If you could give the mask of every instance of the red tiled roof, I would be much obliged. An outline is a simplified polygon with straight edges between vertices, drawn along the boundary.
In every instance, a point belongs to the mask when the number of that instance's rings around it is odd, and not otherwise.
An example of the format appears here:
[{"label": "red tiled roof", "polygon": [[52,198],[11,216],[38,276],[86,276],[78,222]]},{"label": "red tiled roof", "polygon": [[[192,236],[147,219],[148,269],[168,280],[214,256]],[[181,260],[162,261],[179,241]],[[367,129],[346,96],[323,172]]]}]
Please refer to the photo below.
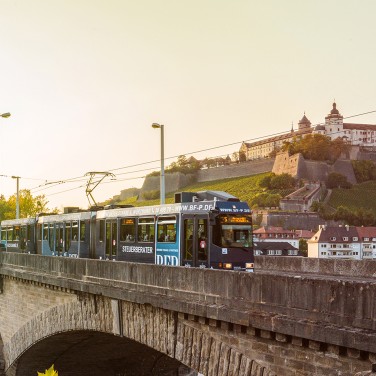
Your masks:
[{"label": "red tiled roof", "polygon": [[366,238],[364,237],[372,238],[376,238],[376,227],[356,227],[358,233],[360,238]]},{"label": "red tiled roof", "polygon": [[296,235],[293,237],[298,238],[307,238],[305,239],[311,238],[314,234],[314,232],[307,230],[300,229],[294,230],[290,230],[284,229],[281,227],[268,226],[266,227],[262,227],[256,230],[254,230],[254,234],[266,235],[267,234],[281,234]]},{"label": "red tiled roof", "polygon": [[343,127],[344,129],[355,130],[372,130],[376,131],[376,125],[370,124],[365,124],[347,123],[343,123]]}]

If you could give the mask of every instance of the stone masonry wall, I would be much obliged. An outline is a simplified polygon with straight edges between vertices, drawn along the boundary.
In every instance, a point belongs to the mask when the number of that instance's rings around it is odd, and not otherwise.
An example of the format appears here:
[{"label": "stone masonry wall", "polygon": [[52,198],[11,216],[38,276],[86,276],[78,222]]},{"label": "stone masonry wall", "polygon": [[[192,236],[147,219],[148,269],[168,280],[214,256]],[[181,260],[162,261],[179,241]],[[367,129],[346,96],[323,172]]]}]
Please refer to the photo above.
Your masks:
[{"label": "stone masonry wall", "polygon": [[[80,294],[78,300],[73,293],[73,301],[67,302],[64,296],[65,304],[58,304],[33,317],[13,335],[10,342],[6,345],[5,352],[10,355],[7,364],[11,364],[23,351],[42,339],[55,333],[76,330],[93,330],[123,336],[136,341],[178,360],[185,365],[205,375],[278,376],[330,375],[353,376],[356,372],[369,370],[369,364],[362,359],[361,352],[322,343],[267,330],[261,330],[251,325],[247,326],[238,325],[223,321],[165,310],[148,305],[134,303],[85,294]],[[4,286],[4,295],[14,291],[12,284],[19,290],[23,288],[21,280],[11,279]],[[53,292],[47,285],[36,286],[40,296],[49,295]],[[25,305],[22,309],[25,315],[30,313]],[[34,300],[38,303],[37,297],[34,293]]]},{"label": "stone masonry wall", "polygon": [[325,163],[327,162],[305,160],[303,156],[300,154],[289,156],[288,153],[279,153],[276,158],[272,172],[277,174],[288,173],[298,179],[305,179],[313,182],[316,181],[326,181],[329,174],[333,172],[339,173],[347,177],[347,180],[353,184],[355,184],[356,180],[352,165],[350,160],[338,160],[332,165]]},{"label": "stone masonry wall", "polygon": [[201,182],[218,180],[228,178],[232,178],[244,176],[248,176],[262,173],[269,172],[272,170],[274,162],[274,158],[267,158],[265,159],[249,161],[231,165],[201,170],[197,171],[197,182]]},{"label": "stone masonry wall", "polygon": [[[168,173],[165,174],[165,185],[166,193],[173,192],[177,192],[186,186],[195,182],[201,182],[218,180],[222,179],[253,175],[271,171],[274,163],[274,159],[261,159],[263,160],[249,161],[227,166],[222,166],[214,168],[199,170],[196,174]],[[144,192],[152,191],[156,191],[160,189],[160,176],[149,176],[145,178],[140,193],[141,197]]]}]

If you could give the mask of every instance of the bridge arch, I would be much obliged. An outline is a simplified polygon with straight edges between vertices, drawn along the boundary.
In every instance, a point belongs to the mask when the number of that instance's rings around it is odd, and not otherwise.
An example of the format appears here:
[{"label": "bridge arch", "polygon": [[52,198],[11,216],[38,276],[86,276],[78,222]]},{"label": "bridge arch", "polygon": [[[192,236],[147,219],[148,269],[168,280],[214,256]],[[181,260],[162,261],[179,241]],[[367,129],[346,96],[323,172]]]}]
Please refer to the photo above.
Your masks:
[{"label": "bridge arch", "polygon": [[[206,375],[212,372],[222,374],[259,375],[262,367],[240,353],[209,333],[201,330],[199,323],[175,312],[155,307],[149,304],[142,304],[83,293],[74,293],[71,300],[41,312],[34,316],[15,332],[8,342],[4,344],[4,352],[8,369],[7,375],[18,375],[19,362],[27,352],[35,346],[42,348],[41,343],[45,341],[52,344],[63,338],[66,344],[68,335],[76,336],[75,343],[88,340],[95,335],[101,342],[106,338],[96,335],[100,333],[115,336],[123,339],[123,346],[126,342],[132,342],[134,346],[142,345],[153,350],[148,356],[157,360],[156,352],[165,355],[164,362],[174,364],[165,358],[175,359],[175,366],[180,364]],[[49,366],[53,359],[46,360],[41,352],[31,356],[35,363],[40,355],[39,371]],[[120,343],[118,339],[112,338],[116,343]]]}]

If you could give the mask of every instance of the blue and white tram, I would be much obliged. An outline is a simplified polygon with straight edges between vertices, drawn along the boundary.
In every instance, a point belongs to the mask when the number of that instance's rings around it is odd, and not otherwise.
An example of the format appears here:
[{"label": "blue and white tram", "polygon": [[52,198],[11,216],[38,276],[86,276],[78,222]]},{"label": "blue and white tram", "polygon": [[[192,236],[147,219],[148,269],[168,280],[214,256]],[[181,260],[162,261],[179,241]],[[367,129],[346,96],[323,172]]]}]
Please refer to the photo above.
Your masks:
[{"label": "blue and white tram", "polygon": [[235,269],[252,271],[254,259],[252,239],[252,226],[251,211],[246,202],[241,202],[236,198],[224,192],[209,191],[193,193],[180,193],[175,196],[177,202],[173,204],[139,207],[114,208],[53,215],[40,215],[35,218],[1,221],[1,241],[6,251],[35,253],[43,255],[90,258],[180,266],[222,269]]},{"label": "blue and white tram", "polygon": [[143,207],[120,208],[97,211],[96,216],[94,258],[139,262],[152,263],[164,265],[180,265],[192,267],[252,270],[254,260],[252,242],[252,225],[251,212],[247,204],[232,197],[232,201],[210,200]]},{"label": "blue and white tram", "polygon": [[41,216],[37,219],[36,234],[36,253],[41,255],[58,256],[79,257],[86,258],[90,258],[90,240],[92,213],[88,211],[84,212]]},{"label": "blue and white tram", "polygon": [[1,223],[1,241],[2,247],[6,249],[6,251],[11,252],[31,253],[35,253],[35,230],[36,218],[23,218],[21,219],[3,220]]}]

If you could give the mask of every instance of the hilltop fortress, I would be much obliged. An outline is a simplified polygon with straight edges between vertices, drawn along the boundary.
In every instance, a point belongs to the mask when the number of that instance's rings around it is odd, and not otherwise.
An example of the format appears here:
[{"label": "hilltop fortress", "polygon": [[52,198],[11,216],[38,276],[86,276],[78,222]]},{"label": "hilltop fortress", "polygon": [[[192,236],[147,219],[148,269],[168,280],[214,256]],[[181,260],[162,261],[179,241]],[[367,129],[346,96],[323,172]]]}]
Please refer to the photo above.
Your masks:
[{"label": "hilltop fortress", "polygon": [[[285,142],[291,142],[294,137],[303,137],[309,134],[319,134],[328,136],[332,140],[337,138],[341,138],[352,146],[358,146],[360,149],[365,148],[369,150],[376,150],[376,125],[371,124],[347,123],[343,123],[343,117],[338,110],[335,101],[332,105],[332,110],[325,118],[325,123],[312,126],[305,114],[298,124],[298,128],[295,132],[292,127],[291,131],[274,137],[266,138],[260,141],[249,143],[243,142],[240,148],[239,152],[244,154],[247,160],[254,160],[268,157],[274,152],[279,152]],[[358,158],[349,158],[353,160]]]}]

